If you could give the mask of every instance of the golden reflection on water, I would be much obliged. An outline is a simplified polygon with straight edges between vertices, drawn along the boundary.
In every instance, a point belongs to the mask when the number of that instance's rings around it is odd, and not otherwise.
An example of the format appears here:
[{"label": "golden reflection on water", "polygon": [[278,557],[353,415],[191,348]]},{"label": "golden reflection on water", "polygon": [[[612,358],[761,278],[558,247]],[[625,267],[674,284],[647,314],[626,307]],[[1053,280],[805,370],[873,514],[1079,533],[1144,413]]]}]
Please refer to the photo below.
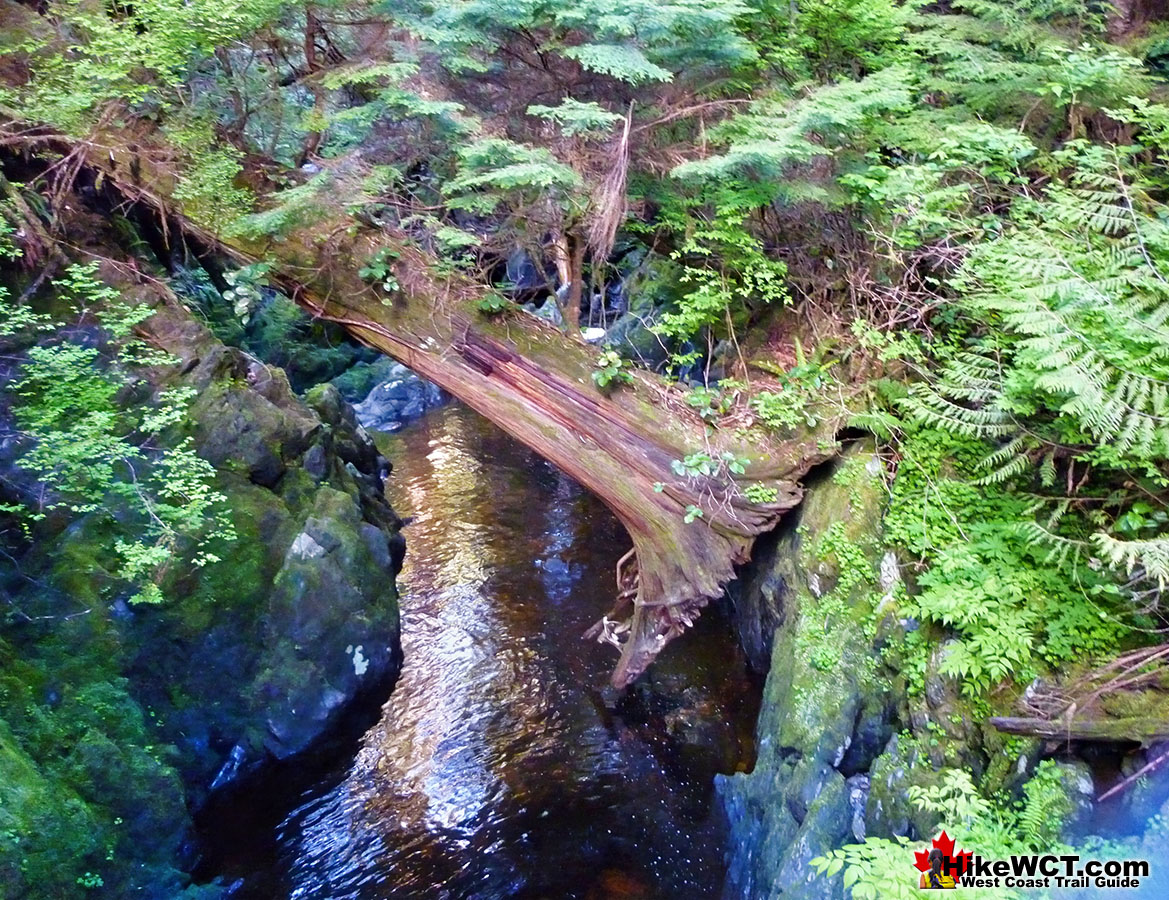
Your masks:
[{"label": "golden reflection on water", "polygon": [[[399,898],[500,900],[535,882],[558,885],[531,896],[582,897],[659,896],[642,885],[657,868],[686,883],[686,865],[696,865],[695,886],[716,879],[721,851],[704,823],[714,762],[706,759],[692,772],[672,758],[656,730],[643,734],[601,704],[598,692],[614,659],[579,636],[611,601],[612,567],[629,544],[609,512],[574,483],[465,409],[453,405],[429,416],[423,425],[381,440],[395,470],[386,489],[400,516],[408,517],[406,565],[400,577],[404,666],[397,686],[341,782],[291,813],[277,838],[287,847],[291,896],[300,900],[377,900]],[[725,687],[726,639],[711,642],[709,659],[697,653],[671,675],[677,688],[709,696]],[[626,849],[642,858],[635,866],[613,867],[612,856]],[[695,802],[700,820],[686,821]]]}]

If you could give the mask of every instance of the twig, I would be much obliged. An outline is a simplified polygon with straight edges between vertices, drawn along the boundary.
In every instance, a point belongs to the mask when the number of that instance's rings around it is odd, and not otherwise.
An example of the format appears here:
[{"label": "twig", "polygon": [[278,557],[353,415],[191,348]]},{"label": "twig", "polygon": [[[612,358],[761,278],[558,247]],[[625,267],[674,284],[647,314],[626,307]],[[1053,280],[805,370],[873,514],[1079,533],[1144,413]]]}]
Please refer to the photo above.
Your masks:
[{"label": "twig", "polygon": [[1131,784],[1157,767],[1169,757],[1169,748],[1166,751],[1148,763],[1136,772],[1126,778],[1097,798],[1097,803],[1101,803],[1120,792]]}]

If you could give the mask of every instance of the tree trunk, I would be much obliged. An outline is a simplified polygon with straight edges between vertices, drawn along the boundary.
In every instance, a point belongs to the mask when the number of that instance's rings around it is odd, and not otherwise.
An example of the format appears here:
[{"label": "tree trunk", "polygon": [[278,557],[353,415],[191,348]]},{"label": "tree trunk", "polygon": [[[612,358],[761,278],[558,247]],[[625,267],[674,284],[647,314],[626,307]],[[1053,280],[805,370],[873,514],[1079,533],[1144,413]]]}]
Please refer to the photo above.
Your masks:
[{"label": "tree trunk", "polygon": [[584,283],[583,272],[586,247],[586,243],[582,236],[573,234],[569,238],[569,244],[571,251],[569,258],[569,279],[564,315],[569,333],[573,334],[579,331],[580,313],[582,304]]},{"label": "tree trunk", "polygon": [[[683,632],[735,574],[735,565],[747,561],[755,535],[770,529],[802,496],[798,478],[833,454],[832,423],[826,419],[819,432],[773,442],[744,416],[726,429],[711,428],[685,403],[682,389],[649,373],[636,372],[632,383],[603,394],[591,379],[598,350],[519,309],[491,318],[477,309],[482,287],[435,274],[429,258],[400,235],[352,227],[353,219],[323,216],[297,233],[265,244],[223,240],[177,213],[168,196],[174,177],[124,149],[91,144],[72,149],[85,154],[90,168],[102,171],[105,187],[154,210],[171,234],[184,233],[194,243],[216,248],[240,262],[263,259],[274,264],[269,276],[295,301],[313,315],[342,324],[354,337],[394,358],[430,380],[562,469],[603,501],[628,530],[637,562],[617,567],[617,603],[587,634],[621,650],[611,683],[623,688],[643,672],[665,645]],[[357,277],[360,266],[381,249],[393,250],[400,290],[391,295]],[[698,452],[717,464],[711,476],[678,475],[674,463]],[[751,503],[742,493],[747,484],[775,489],[772,503]],[[743,473],[731,473],[722,454],[742,463]],[[686,510],[697,507],[702,516],[686,524]],[[144,172],[142,182],[126,177],[131,170]]]},{"label": "tree trunk", "polygon": [[[596,349],[519,310],[490,320],[474,308],[474,289],[432,282],[423,259],[404,250],[397,271],[402,293],[389,298],[356,280],[354,262],[339,266],[290,262],[285,241],[266,249],[264,257],[284,257],[283,278],[312,270],[319,276],[311,282],[289,280],[282,286],[311,314],[342,324],[355,337],[389,355],[436,384],[553,463],[599,497],[619,519],[632,539],[637,567],[618,567],[616,604],[586,635],[621,649],[611,682],[620,689],[636,679],[669,641],[681,634],[735,574],[734,566],[748,560],[754,536],[768,529],[803,496],[797,480],[813,465],[829,456],[814,435],[774,448],[744,447],[731,430],[710,432],[677,391],[645,372],[636,374],[634,383],[604,395],[591,381]],[[674,473],[673,463],[699,451],[718,461],[724,451],[747,462],[744,475],[734,476],[724,468],[713,477],[685,477]],[[774,503],[751,504],[739,487],[756,483],[776,489]],[[363,250],[339,253],[338,258],[357,262],[372,255],[375,244]],[[702,517],[687,524],[686,511],[691,505],[702,509]]]},{"label": "tree trunk", "polygon": [[318,59],[317,40],[322,30],[311,6],[306,6],[305,14],[306,18],[304,31],[303,48],[307,72],[306,79],[314,98],[313,117],[315,128],[306,134],[297,165],[303,165],[315,155],[323,137],[320,123],[324,121],[327,109],[326,104],[327,94],[319,79],[320,63]]}]

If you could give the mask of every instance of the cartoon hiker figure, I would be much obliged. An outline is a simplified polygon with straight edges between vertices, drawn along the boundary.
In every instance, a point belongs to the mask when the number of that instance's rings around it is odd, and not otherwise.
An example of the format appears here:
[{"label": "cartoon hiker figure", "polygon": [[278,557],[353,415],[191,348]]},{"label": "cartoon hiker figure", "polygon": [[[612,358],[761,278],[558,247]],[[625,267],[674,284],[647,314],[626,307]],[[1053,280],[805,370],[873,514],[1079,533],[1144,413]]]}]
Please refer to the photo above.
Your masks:
[{"label": "cartoon hiker figure", "polygon": [[954,877],[942,871],[943,861],[943,854],[941,850],[935,847],[929,853],[930,870],[921,874],[919,881],[919,889],[954,889],[957,885]]}]

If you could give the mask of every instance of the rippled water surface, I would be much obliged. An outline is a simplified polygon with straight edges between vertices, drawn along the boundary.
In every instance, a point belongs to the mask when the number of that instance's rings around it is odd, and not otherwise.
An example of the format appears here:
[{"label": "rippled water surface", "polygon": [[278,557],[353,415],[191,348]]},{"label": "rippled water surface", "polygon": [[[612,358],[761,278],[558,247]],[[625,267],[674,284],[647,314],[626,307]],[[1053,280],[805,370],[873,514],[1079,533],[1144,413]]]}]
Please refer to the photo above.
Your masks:
[{"label": "rippled water surface", "polygon": [[717,897],[722,879],[722,829],[711,787],[713,775],[745,766],[758,695],[721,615],[710,612],[693,633],[669,648],[652,673],[619,701],[604,688],[616,652],[579,638],[612,599],[613,566],[628,545],[624,532],[603,506],[560,472],[458,405],[445,407],[391,439],[382,448],[396,467],[388,489],[399,515],[410,516],[406,567],[401,577],[405,663],[399,683],[357,751],[295,796],[267,803],[286,804],[274,833],[231,848],[219,871],[244,879],[241,896],[334,900],[392,898],[500,898]]}]

